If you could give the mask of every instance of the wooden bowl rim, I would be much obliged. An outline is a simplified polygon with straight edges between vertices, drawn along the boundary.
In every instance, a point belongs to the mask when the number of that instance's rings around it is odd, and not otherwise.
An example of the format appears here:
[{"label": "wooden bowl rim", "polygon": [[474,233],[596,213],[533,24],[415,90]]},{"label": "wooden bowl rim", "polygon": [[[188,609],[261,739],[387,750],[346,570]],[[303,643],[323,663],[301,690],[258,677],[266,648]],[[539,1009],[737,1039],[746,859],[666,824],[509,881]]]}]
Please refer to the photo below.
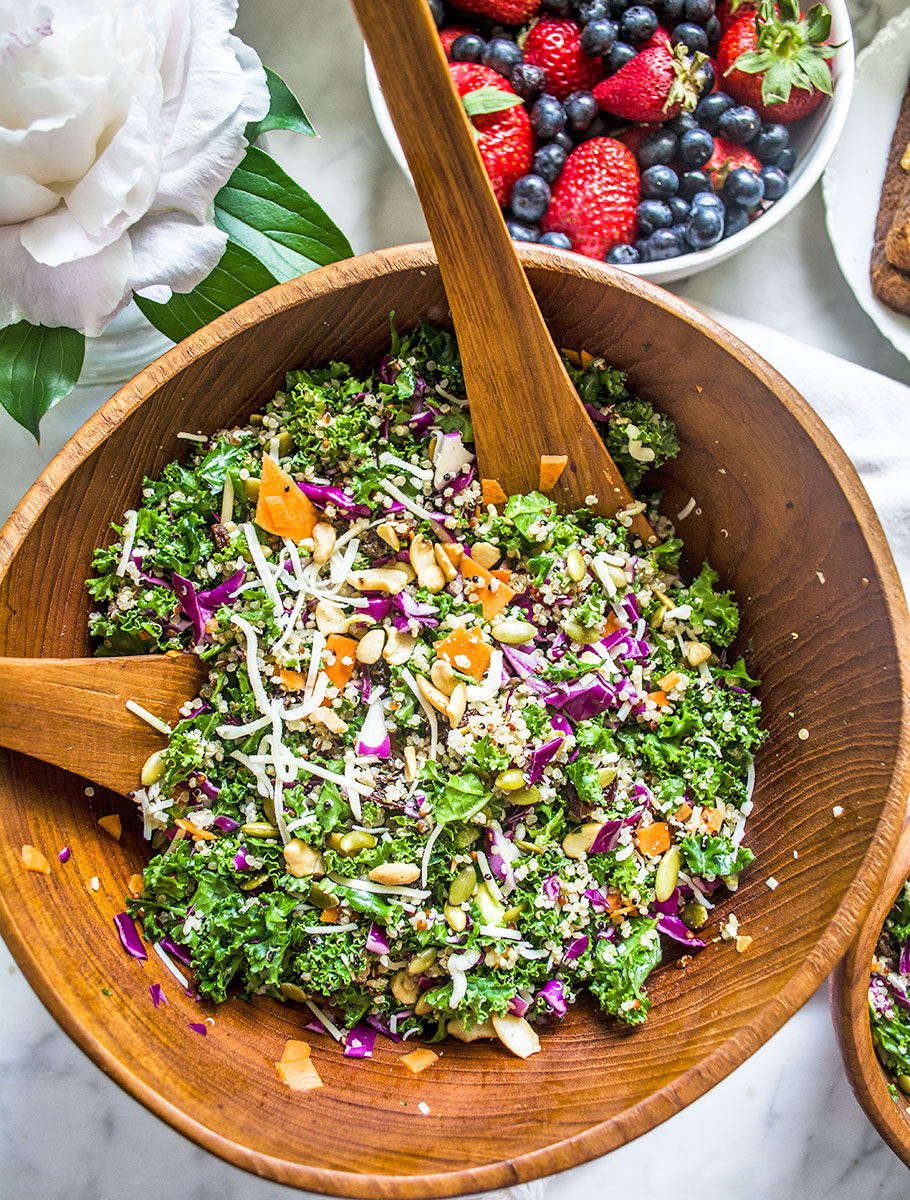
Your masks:
[{"label": "wooden bowl rim", "polygon": [[[0,893],[0,932],[40,1000],[63,1029],[106,1074],[160,1118],[205,1149],[258,1176],[322,1194],[390,1200],[426,1200],[510,1186],[559,1172],[599,1157],[660,1124],[706,1092],[750,1056],[811,996],[847,947],[873,901],[891,859],[910,786],[910,619],[894,562],[874,509],[851,462],[818,415],[789,383],[762,358],[722,326],[672,294],[616,268],[559,251],[518,246],[525,267],[592,280],[644,299],[703,334],[756,376],[795,419],[829,465],[863,535],[882,582],[883,597],[894,635],[902,687],[901,721],[894,771],[879,823],[851,887],[805,961],[758,1017],[679,1078],[630,1108],[580,1134],[518,1157],[455,1171],[415,1175],[357,1174],[292,1162],[252,1150],[197,1121],[158,1094],[81,1025],[51,987],[35,950],[21,939]],[[386,274],[437,267],[432,244],[424,243],[377,251],[319,269],[254,297],[183,341],[129,381],[82,426],[38,478],[0,531],[0,578],[54,492],[81,463],[147,396],[197,358],[268,316],[344,287]]]},{"label": "wooden bowl rim", "polygon": [[832,975],[829,987],[830,1008],[845,1070],[856,1099],[877,1131],[899,1158],[910,1168],[910,1116],[906,1111],[910,1098],[902,1105],[895,1103],[888,1089],[888,1073],[875,1053],[868,1010],[868,993],[870,965],[884,920],[910,873],[910,812],[905,819],[891,865],[881,889],[846,954]]}]

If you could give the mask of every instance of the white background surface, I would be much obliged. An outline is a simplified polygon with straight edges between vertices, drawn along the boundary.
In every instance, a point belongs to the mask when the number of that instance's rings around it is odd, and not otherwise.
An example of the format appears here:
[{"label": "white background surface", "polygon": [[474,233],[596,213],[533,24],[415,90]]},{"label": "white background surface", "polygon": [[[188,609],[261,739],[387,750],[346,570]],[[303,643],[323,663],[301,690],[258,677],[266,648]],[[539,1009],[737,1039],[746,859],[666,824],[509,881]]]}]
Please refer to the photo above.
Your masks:
[{"label": "white background surface", "polygon": [[[664,1200],[684,1195],[763,1200],[895,1200],[910,1195],[910,1177],[864,1119],[844,1080],[824,995],[821,991],[768,1044],[709,1094],[658,1129],[607,1157],[549,1181],[550,1200],[598,1200],[612,1195]],[[125,1197],[166,1196],[181,1200],[274,1200],[293,1191],[253,1178],[195,1148],[114,1086],[57,1028],[0,945],[0,1195],[33,1200],[121,1200]],[[359,37],[345,0],[241,0],[240,34],[293,86],[322,137],[318,143],[279,133],[270,135],[270,148],[336,219],[358,252],[427,237],[416,198],[383,145],[367,104]],[[909,384],[910,365],[884,340],[854,300],[837,267],[826,236],[819,188],[798,209],[736,259],[671,289],[694,301],[751,319]],[[48,417],[40,449],[4,422],[0,445],[0,516],[5,516],[53,453],[112,389],[83,389]],[[852,5],[859,45],[865,44],[896,6]]]}]

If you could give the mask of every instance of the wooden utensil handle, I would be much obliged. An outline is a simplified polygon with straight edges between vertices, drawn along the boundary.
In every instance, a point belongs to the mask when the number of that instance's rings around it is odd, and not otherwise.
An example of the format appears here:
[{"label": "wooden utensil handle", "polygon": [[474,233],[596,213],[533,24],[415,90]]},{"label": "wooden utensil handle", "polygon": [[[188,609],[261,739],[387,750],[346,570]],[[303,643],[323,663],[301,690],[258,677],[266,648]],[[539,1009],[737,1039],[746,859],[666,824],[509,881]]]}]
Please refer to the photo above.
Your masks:
[{"label": "wooden utensil handle", "polygon": [[165,737],[125,707],[129,698],[167,723],[174,721],[180,705],[197,694],[204,677],[204,669],[196,655],[150,655],[84,659],[42,659],[0,658],[0,745],[74,772],[123,794],[138,787],[142,765],[152,752],[163,747]]},{"label": "wooden utensil handle", "polygon": [[[610,516],[635,501],[606,451],[563,366],[512,243],[478,149],[473,130],[452,81],[426,0],[352,0],[416,187],[435,248],[458,339],[468,396],[487,399],[472,406],[480,475],[498,479],[511,492],[527,492],[539,488],[541,454],[566,454],[570,464],[550,493],[562,508],[579,507],[594,495],[593,509]],[[647,542],[656,540],[645,518],[637,513],[632,519],[631,530]],[[488,400],[498,394],[503,402],[498,405]]]}]

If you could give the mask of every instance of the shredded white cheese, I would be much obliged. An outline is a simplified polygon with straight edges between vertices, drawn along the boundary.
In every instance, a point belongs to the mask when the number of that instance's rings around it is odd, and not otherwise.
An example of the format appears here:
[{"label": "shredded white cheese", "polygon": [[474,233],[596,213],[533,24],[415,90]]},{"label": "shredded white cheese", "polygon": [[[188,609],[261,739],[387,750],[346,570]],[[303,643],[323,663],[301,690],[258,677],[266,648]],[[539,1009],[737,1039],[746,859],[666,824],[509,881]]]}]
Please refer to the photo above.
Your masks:
[{"label": "shredded white cheese", "polygon": [[445,827],[444,823],[440,822],[434,828],[427,840],[422,857],[421,868],[421,884],[424,889],[427,885],[430,856],[437,840]]},{"label": "shredded white cheese", "polygon": [[187,979],[177,967],[169,956],[164,950],[158,942],[152,942],[152,948],[164,964],[167,969],[174,977],[185,989],[189,989],[189,983]]},{"label": "shredded white cheese", "polygon": [[166,736],[170,736],[173,731],[169,725],[162,721],[132,699],[125,701],[125,707],[139,717],[145,721],[159,732]]},{"label": "shredded white cheese", "polygon": [[435,760],[438,748],[438,723],[435,711],[420,691],[413,676],[409,670],[404,667],[401,671],[401,676],[418,701],[427,718],[430,728],[431,738],[429,756],[431,760]]},{"label": "shredded white cheese", "polygon": [[118,577],[122,577],[131,558],[137,527],[137,512],[133,510],[128,510],[125,515],[126,519],[123,532],[123,546],[120,558],[115,572]]}]

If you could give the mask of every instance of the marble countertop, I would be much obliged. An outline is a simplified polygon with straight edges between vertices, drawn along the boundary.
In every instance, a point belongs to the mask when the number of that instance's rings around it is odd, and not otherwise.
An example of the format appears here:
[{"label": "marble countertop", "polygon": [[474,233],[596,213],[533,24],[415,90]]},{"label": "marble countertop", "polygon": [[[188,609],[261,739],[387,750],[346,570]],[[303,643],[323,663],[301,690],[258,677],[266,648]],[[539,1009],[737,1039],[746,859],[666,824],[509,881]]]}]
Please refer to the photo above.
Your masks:
[{"label": "marble countertop", "polygon": [[[607,1157],[549,1180],[549,1200],[593,1200],[608,1192],[667,1200],[697,1188],[700,1196],[732,1192],[741,1200],[897,1200],[908,1195],[908,1174],[867,1122],[846,1084],[828,1014],[826,990],[822,989],[756,1054],[708,1094],[662,1126]],[[62,1033],[31,991],[6,949],[0,944],[0,1191],[34,1200],[120,1200],[124,1195],[165,1194],[188,1200],[274,1200],[293,1191],[246,1174],[197,1149],[116,1087]],[[270,149],[328,210],[359,252],[427,238],[415,194],[386,149],[369,108],[363,74],[361,43],[350,9],[342,0],[240,0],[239,33],[294,87],[321,136],[318,142],[281,133],[270,134]],[[798,208],[746,251],[721,266],[671,287],[688,300],[757,321],[909,384],[910,364],[881,337],[843,282],[826,235],[819,187]],[[76,428],[114,389],[105,385],[82,388],[45,418],[41,447],[6,423],[0,449],[0,519],[4,518],[39,472]],[[852,0],[858,44],[864,45],[900,4]]]}]

